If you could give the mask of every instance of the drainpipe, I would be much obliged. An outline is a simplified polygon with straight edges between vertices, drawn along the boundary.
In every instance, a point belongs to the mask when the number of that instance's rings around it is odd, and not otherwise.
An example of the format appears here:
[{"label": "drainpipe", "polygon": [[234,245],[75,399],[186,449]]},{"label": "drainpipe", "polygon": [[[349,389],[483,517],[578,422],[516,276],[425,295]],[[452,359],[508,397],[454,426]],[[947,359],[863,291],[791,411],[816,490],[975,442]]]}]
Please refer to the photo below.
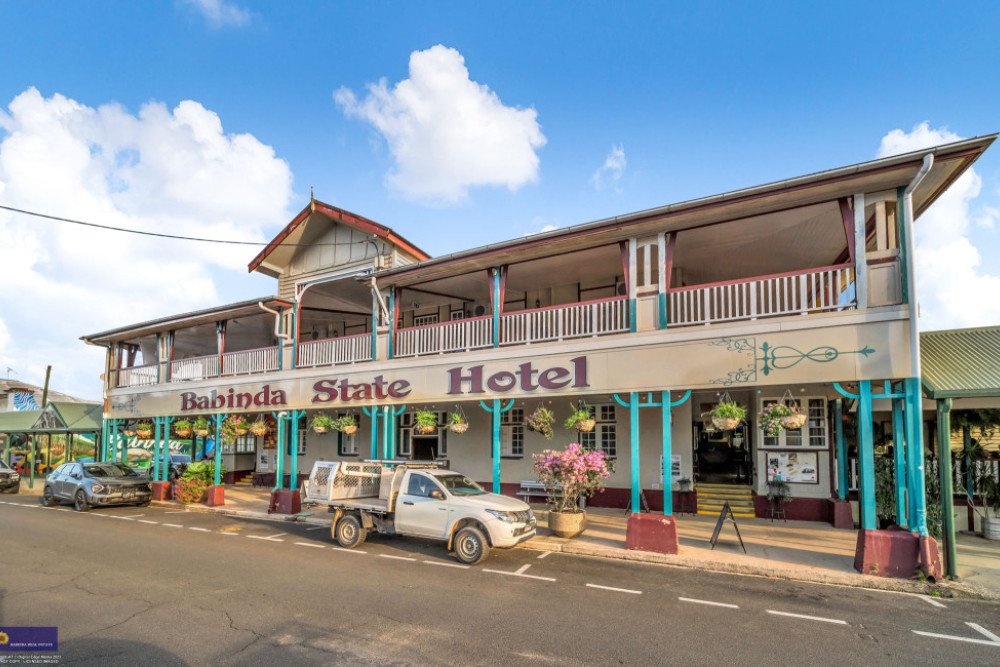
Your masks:
[{"label": "drainpipe", "polygon": [[905,226],[907,265],[907,279],[909,294],[911,349],[911,358],[914,377],[919,379],[921,375],[920,351],[917,310],[918,305],[915,270],[913,205],[912,198],[913,193],[933,166],[934,162],[934,155],[929,153],[924,156],[923,165],[904,191],[903,199]]},{"label": "drainpipe", "polygon": [[276,316],[274,333],[277,338],[286,342],[292,338],[288,333],[282,333],[280,324],[281,322],[281,313],[265,306],[263,302],[259,300],[258,304],[261,309]]}]

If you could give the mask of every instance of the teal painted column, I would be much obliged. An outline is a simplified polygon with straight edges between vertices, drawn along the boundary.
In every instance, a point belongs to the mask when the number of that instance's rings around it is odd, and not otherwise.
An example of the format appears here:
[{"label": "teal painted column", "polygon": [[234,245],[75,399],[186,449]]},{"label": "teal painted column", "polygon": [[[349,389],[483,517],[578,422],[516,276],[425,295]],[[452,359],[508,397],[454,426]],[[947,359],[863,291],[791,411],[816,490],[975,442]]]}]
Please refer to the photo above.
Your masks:
[{"label": "teal painted column", "polygon": [[492,406],[492,427],[493,435],[492,442],[493,464],[493,493],[499,494],[501,489],[500,482],[500,476],[501,472],[500,465],[500,453],[501,411],[499,399],[493,399]]},{"label": "teal painted column", "polygon": [[154,421],[154,434],[153,455],[151,460],[151,464],[153,472],[153,477],[154,481],[161,481],[160,474],[160,455],[161,447],[162,427],[158,419]]},{"label": "teal painted column", "polygon": [[631,497],[631,509],[633,513],[641,512],[640,498],[639,440],[639,417],[638,392],[631,392],[629,396],[630,424],[630,437],[631,445],[630,449]]},{"label": "teal painted column", "polygon": [[108,418],[102,418],[102,425],[101,439],[99,449],[95,449],[95,454],[98,458],[97,460],[101,462],[107,462],[108,441],[109,427]]},{"label": "teal painted column", "polygon": [[[973,475],[971,470],[972,466],[972,458],[967,454],[964,459],[965,465],[966,487],[966,492],[971,499],[974,495],[974,490]],[[969,425],[963,425],[963,443],[965,452],[971,452],[971,433]]]},{"label": "teal painted column", "polygon": [[175,419],[172,417],[164,417],[162,419],[165,427],[164,432],[163,462],[163,470],[162,481],[170,481],[169,475],[170,459],[170,426]]},{"label": "teal painted column", "polygon": [[915,529],[921,537],[927,536],[926,509],[926,494],[924,473],[921,390],[919,378],[907,378],[905,382],[906,386],[906,435],[907,451],[910,455],[910,465],[907,470],[910,483],[909,487],[912,498],[910,527],[911,531]]},{"label": "teal painted column", "polygon": [[912,259],[907,256],[906,227],[903,220],[904,210],[904,193],[906,188],[901,186],[897,188],[897,213],[896,217],[897,223],[899,253],[900,259],[901,296],[903,304],[909,304],[908,263]]},{"label": "teal painted column", "polygon": [[378,459],[378,418],[379,406],[361,407],[363,414],[370,417],[370,459]]},{"label": "teal painted column", "polygon": [[672,515],[672,423],[670,391],[666,390],[661,393],[662,427],[663,432],[662,453],[663,459],[662,463],[663,481],[663,515],[668,516]]},{"label": "teal painted column", "polygon": [[388,439],[390,451],[392,457],[396,457],[397,425],[397,419],[406,409],[406,405],[404,404],[393,410],[393,406],[384,406],[388,416]]},{"label": "teal painted column", "polygon": [[289,477],[289,487],[292,491],[298,489],[298,446],[299,422],[305,413],[304,409],[290,412],[291,438],[292,444]]},{"label": "teal painted column", "polygon": [[846,441],[844,436],[843,425],[843,400],[839,398],[834,401],[835,439],[837,452],[838,472],[838,496],[840,500],[846,500],[847,493],[849,486],[849,466]]},{"label": "teal painted column", "polygon": [[905,445],[904,424],[902,399],[892,399],[893,433],[894,463],[894,471],[896,503],[896,522],[899,526],[908,527],[905,491],[906,486],[905,463],[906,449]]},{"label": "teal painted column", "polygon": [[943,550],[945,557],[944,569],[947,577],[955,580],[958,576],[957,571],[954,520],[952,471],[950,445],[950,435],[951,429],[950,414],[952,406],[952,398],[937,400],[938,467],[940,480],[940,494],[942,513],[942,532]]},{"label": "teal painted column", "polygon": [[385,457],[390,459],[393,458],[392,447],[390,440],[390,429],[389,424],[391,411],[390,406],[382,406],[381,416],[382,422],[382,446]]},{"label": "teal painted column", "polygon": [[284,468],[283,470],[284,450],[286,445],[285,438],[285,415],[281,413],[274,414],[277,422],[276,457],[275,463],[276,477],[276,484],[272,491],[280,490],[284,488],[283,484]]},{"label": "teal painted column", "polygon": [[859,448],[859,494],[861,521],[861,528],[867,530],[876,530],[878,527],[876,515],[874,457],[874,444],[872,414],[871,380],[862,380],[859,384],[858,418]]},{"label": "teal painted column", "polygon": [[215,416],[215,458],[214,481],[215,486],[221,485],[221,473],[222,461],[221,463],[222,449],[221,435],[222,429],[222,422],[225,415],[218,412]]}]

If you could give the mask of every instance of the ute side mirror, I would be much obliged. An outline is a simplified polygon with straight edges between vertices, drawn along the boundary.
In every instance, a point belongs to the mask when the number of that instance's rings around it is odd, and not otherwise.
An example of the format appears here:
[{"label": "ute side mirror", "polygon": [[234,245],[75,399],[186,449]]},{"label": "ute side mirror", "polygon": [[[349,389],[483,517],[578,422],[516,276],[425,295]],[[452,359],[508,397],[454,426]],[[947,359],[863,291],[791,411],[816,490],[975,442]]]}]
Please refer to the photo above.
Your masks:
[{"label": "ute side mirror", "polygon": [[438,500],[444,500],[445,498],[444,493],[438,489],[434,489],[429,492],[429,497]]}]

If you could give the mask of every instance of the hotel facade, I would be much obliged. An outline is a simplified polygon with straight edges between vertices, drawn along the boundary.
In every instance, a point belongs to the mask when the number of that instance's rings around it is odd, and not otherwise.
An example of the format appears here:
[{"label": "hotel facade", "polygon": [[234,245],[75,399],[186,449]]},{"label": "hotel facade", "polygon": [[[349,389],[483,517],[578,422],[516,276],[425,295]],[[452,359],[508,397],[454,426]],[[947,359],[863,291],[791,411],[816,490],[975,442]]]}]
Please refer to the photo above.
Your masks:
[{"label": "hotel facade", "polygon": [[[849,496],[857,490],[856,514],[864,535],[876,531],[872,414],[887,413],[901,426],[894,442],[902,526],[926,543],[919,354],[915,312],[914,224],[997,137],[991,135],[682,203],[632,213],[433,258],[389,227],[313,199],[248,266],[277,281],[276,295],[127,326],[83,337],[86,342],[106,347],[104,459],[122,459],[121,426],[137,419],[155,423],[159,443],[168,441],[172,421],[202,415],[219,422],[230,414],[267,418],[267,436],[245,436],[212,452],[231,472],[216,484],[246,478],[287,495],[317,460],[440,459],[499,493],[521,494],[533,479],[531,455],[575,441],[605,451],[617,464],[606,491],[590,499],[591,505],[648,508],[662,517],[678,510],[717,513],[725,500],[741,514],[766,516],[768,480],[785,480],[794,500],[784,505],[787,517],[853,526]],[[770,437],[759,428],[759,411],[777,401],[796,405],[808,418],[803,426]],[[737,430],[715,431],[708,413],[724,398],[747,408],[747,419]],[[357,416],[358,432],[317,434],[307,427],[316,414]],[[588,433],[562,429],[562,421],[582,402],[592,408],[596,426]],[[552,441],[526,427],[525,418],[540,406],[557,415]],[[417,410],[439,412],[441,427],[429,435],[413,429]],[[457,411],[470,423],[464,434],[448,432],[446,418]],[[857,441],[848,443],[841,425],[846,414],[856,415]]]}]

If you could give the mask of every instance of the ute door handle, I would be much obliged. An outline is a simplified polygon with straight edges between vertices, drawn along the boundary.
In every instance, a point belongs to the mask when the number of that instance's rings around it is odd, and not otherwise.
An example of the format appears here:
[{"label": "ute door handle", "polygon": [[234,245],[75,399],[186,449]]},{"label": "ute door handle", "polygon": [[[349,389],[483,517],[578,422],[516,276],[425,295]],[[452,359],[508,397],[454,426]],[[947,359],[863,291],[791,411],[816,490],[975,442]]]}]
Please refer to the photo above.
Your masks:
[{"label": "ute door handle", "polygon": [[441,511],[448,511],[448,508],[444,507],[439,507],[438,509]]},{"label": "ute door handle", "polygon": [[404,501],[403,504],[406,505],[413,505],[415,504],[411,501]]}]

